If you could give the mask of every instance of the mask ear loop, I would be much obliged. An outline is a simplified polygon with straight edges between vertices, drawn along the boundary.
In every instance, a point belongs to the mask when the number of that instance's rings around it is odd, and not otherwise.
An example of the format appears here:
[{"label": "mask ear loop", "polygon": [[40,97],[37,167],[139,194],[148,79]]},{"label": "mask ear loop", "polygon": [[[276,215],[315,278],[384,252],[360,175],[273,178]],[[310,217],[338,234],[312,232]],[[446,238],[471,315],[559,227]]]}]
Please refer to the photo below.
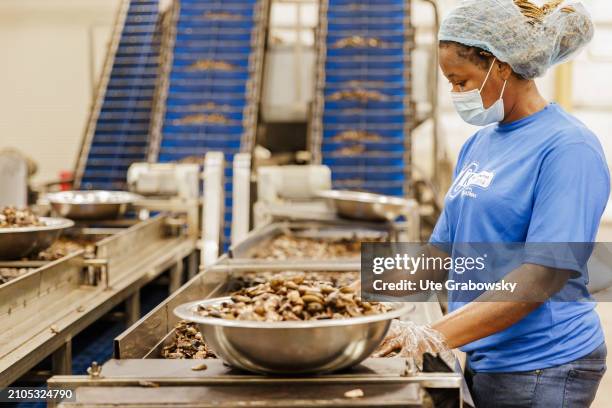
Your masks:
[{"label": "mask ear loop", "polygon": [[503,97],[504,92],[507,84],[507,80],[505,80],[502,89],[499,99],[502,99]]},{"label": "mask ear loop", "polygon": [[489,77],[491,72],[492,72],[493,67],[496,61],[496,57],[495,57],[491,65],[480,89],[479,88],[479,93],[481,93],[484,88]]}]

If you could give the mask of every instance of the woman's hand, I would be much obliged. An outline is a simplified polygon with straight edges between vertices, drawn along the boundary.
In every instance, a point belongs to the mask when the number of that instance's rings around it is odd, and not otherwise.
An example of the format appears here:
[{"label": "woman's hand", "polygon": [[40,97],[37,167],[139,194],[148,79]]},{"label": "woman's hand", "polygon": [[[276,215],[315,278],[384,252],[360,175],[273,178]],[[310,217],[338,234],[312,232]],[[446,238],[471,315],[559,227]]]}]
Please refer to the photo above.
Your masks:
[{"label": "woman's hand", "polygon": [[423,353],[429,353],[434,355],[439,354],[445,361],[451,361],[446,357],[452,357],[452,353],[448,347],[442,334],[428,326],[418,325],[409,321],[400,321],[395,318],[392,323],[387,335],[380,346],[376,349],[373,355],[375,357],[386,357],[390,355],[398,355],[402,357],[409,357],[413,358],[418,367],[422,369]]}]

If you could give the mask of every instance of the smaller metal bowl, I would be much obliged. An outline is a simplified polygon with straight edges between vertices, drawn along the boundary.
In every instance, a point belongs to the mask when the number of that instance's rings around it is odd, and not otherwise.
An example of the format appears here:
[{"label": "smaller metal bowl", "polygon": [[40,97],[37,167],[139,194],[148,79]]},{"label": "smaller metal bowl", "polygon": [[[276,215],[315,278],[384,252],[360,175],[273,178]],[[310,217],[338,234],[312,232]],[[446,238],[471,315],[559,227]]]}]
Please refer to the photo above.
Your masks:
[{"label": "smaller metal bowl", "polygon": [[61,218],[56,218],[41,217],[39,218],[45,225],[41,226],[23,227],[0,228],[0,259],[7,260],[21,259],[30,255],[44,250],[51,246],[60,236],[63,230],[74,226],[74,222],[70,220]]},{"label": "smaller metal bowl", "polygon": [[388,303],[392,308],[390,312],[353,318],[307,321],[262,322],[239,320],[229,320],[202,316],[197,313],[197,307],[217,305],[223,302],[231,303],[230,296],[208,300],[192,302],[178,306],[173,312],[181,319],[197,323],[204,338],[218,356],[231,365],[244,370],[265,374],[291,374],[295,375],[331,372],[352,367],[367,358],[382,342],[393,319],[403,316],[412,310],[415,305],[402,303]]},{"label": "smaller metal bowl", "polygon": [[405,211],[410,204],[410,201],[400,197],[388,196],[364,192],[331,190],[317,192],[317,197],[324,198],[330,200],[335,206],[338,215],[346,218],[369,221],[393,221]]},{"label": "smaller metal bowl", "polygon": [[123,215],[127,209],[128,205],[138,201],[141,197],[130,192],[116,191],[90,190],[92,191],[66,191],[46,194],[46,198],[49,202],[54,213],[62,217],[79,220],[90,220],[113,219]]}]

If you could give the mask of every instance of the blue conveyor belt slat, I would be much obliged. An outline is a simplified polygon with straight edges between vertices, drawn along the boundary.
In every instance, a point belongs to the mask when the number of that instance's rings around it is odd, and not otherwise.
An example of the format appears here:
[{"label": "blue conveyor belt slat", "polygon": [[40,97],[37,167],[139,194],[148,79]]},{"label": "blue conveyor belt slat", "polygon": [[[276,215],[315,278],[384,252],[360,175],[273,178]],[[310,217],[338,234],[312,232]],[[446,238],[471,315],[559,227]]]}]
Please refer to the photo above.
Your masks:
[{"label": "blue conveyor belt slat", "polygon": [[[325,45],[325,83],[322,94],[325,101],[322,108],[322,138],[320,146],[323,163],[331,167],[334,188],[362,190],[395,195],[403,195],[405,176],[404,166],[405,152],[404,131],[407,119],[405,103],[407,88],[404,74],[410,62],[405,53],[406,32],[404,24],[407,11],[403,0],[328,0]],[[344,40],[358,36],[378,41],[375,45],[354,44],[350,46],[343,46]],[[365,91],[372,93],[368,98],[360,94],[353,98],[343,92],[352,90]],[[369,133],[369,139],[357,140],[352,136],[356,131]]]},{"label": "blue conveyor belt slat", "polygon": [[[253,40],[253,34],[257,23],[255,10],[260,0],[239,0],[207,1],[181,0],[174,41],[174,53],[170,70],[164,122],[161,131],[162,136],[159,147],[158,161],[163,162],[179,160],[188,156],[203,156],[210,151],[221,151],[225,154],[226,168],[224,227],[224,243],[227,244],[231,230],[231,212],[232,170],[233,156],[240,151],[242,139],[245,132],[243,120],[248,101],[247,96],[247,83],[252,74],[249,68],[251,57],[256,50]],[[206,66],[205,61],[212,61],[226,64],[225,68]],[[215,114],[215,118],[205,116]]]}]

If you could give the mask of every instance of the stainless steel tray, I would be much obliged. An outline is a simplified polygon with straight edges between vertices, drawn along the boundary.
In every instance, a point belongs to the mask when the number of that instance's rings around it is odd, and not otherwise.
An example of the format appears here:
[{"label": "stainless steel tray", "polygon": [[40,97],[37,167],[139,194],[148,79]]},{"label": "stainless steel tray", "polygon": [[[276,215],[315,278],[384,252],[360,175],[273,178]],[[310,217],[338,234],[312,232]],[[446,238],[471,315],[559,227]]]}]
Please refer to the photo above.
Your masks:
[{"label": "stainless steel tray", "polygon": [[330,261],[334,263],[359,261],[360,255],[347,258],[325,259],[314,260],[302,257],[289,258],[284,260],[276,260],[254,259],[254,252],[279,236],[284,235],[334,241],[342,239],[360,241],[366,241],[370,239],[383,239],[391,241],[397,241],[397,230],[390,224],[355,223],[310,221],[306,222],[294,221],[288,221],[269,224],[252,231],[239,243],[230,247],[227,258],[223,261],[231,263],[235,261],[239,263],[247,260],[255,264],[268,264],[272,263],[297,262],[308,264],[310,262]]}]

